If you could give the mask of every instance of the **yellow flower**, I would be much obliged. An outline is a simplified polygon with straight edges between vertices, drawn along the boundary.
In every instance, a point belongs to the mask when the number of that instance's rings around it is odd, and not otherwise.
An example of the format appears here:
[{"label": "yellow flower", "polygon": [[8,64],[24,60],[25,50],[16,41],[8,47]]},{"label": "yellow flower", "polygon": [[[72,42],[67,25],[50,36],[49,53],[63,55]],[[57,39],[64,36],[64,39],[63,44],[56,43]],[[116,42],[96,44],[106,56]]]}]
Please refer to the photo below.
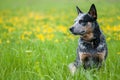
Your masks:
[{"label": "yellow flower", "polygon": [[120,20],[120,16],[116,17]]},{"label": "yellow flower", "polygon": [[22,34],[21,37],[22,40],[26,39],[25,38],[24,34]]},{"label": "yellow flower", "polygon": [[59,26],[58,29],[60,32],[66,33],[67,32],[67,28],[64,26]]},{"label": "yellow flower", "polygon": [[52,40],[54,38],[54,34],[50,34],[46,35],[47,40]]},{"label": "yellow flower", "polygon": [[12,32],[16,29],[15,28],[9,27],[8,30],[8,32]]},{"label": "yellow flower", "polygon": [[109,22],[113,22],[114,19],[113,18],[109,18],[108,21]]},{"label": "yellow flower", "polygon": [[49,27],[45,28],[44,27],[43,33],[51,33],[55,30],[53,28]]},{"label": "yellow flower", "polygon": [[120,54],[120,52],[116,53],[119,54]]},{"label": "yellow flower", "polygon": [[31,18],[35,17],[34,16],[34,13],[32,12],[31,12],[27,15]]},{"label": "yellow flower", "polygon": [[25,31],[24,34],[25,35],[31,35],[33,33],[29,31]]},{"label": "yellow flower", "polygon": [[1,19],[0,17],[0,23],[4,22],[3,21],[2,17]]},{"label": "yellow flower", "polygon": [[40,27],[38,25],[34,30],[34,31],[39,32],[40,32]]},{"label": "yellow flower", "polygon": [[1,45],[2,41],[0,38],[0,43]]},{"label": "yellow flower", "polygon": [[68,38],[74,40],[75,38],[73,35],[69,35]]},{"label": "yellow flower", "polygon": [[45,39],[45,36],[44,38],[43,34],[38,34],[37,37],[39,39],[42,41],[46,40]]},{"label": "yellow flower", "polygon": [[105,40],[110,41],[112,39],[109,37]]}]

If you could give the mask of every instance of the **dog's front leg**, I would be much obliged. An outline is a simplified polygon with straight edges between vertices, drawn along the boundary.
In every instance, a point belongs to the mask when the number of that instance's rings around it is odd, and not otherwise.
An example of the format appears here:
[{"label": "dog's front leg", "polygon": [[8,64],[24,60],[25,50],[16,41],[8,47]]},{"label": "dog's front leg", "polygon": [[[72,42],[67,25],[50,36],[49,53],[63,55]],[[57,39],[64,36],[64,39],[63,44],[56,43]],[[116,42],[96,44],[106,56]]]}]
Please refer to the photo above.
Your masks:
[{"label": "dog's front leg", "polygon": [[106,51],[105,50],[101,52],[99,52],[96,54],[95,55],[96,58],[98,58],[98,69],[101,67],[103,62],[104,62],[105,58]]},{"label": "dog's front leg", "polygon": [[72,75],[74,75],[77,69],[76,65],[75,67],[75,62],[71,63],[68,65],[70,71]]},{"label": "dog's front leg", "polygon": [[79,50],[77,48],[77,56],[75,62],[69,64],[68,66],[72,75],[74,75],[78,67],[80,67],[81,64],[79,54]]},{"label": "dog's front leg", "polygon": [[74,75],[77,69],[80,65],[80,59],[78,62],[77,58],[75,62],[69,64],[68,66],[72,75]]}]

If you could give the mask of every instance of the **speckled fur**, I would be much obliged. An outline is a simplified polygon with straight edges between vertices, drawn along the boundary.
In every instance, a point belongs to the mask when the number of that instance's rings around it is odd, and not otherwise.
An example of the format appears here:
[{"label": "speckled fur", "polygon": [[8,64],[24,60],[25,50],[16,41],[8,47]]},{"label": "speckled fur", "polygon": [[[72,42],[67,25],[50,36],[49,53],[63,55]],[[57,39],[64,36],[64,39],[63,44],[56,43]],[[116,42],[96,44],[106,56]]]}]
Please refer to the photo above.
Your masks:
[{"label": "speckled fur", "polygon": [[100,68],[103,62],[104,60],[105,62],[108,53],[107,49],[107,45],[106,42],[105,37],[99,27],[97,20],[97,12],[94,4],[92,4],[88,13],[83,13],[77,6],[78,16],[75,20],[75,23],[73,25],[70,29],[71,32],[75,35],[80,35],[80,39],[78,41],[77,56],[75,62],[71,63],[69,66],[69,68],[72,74],[74,74],[76,71],[78,67],[82,66],[86,69],[91,68]]}]

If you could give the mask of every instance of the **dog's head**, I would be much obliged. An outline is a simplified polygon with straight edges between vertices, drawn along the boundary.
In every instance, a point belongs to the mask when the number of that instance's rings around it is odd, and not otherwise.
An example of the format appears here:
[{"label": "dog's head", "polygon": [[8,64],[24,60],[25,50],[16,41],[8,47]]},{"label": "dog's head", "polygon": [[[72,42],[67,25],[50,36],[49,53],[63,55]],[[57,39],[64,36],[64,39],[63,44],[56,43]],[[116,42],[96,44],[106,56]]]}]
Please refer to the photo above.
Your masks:
[{"label": "dog's head", "polygon": [[76,6],[78,14],[78,15],[76,19],[75,18],[75,23],[73,25],[70,29],[71,32],[75,35],[80,35],[86,37],[92,38],[93,36],[93,31],[95,27],[95,24],[94,24],[96,21],[97,17],[97,13],[96,8],[94,4],[92,4],[88,12],[89,13],[84,13],[77,7]]}]

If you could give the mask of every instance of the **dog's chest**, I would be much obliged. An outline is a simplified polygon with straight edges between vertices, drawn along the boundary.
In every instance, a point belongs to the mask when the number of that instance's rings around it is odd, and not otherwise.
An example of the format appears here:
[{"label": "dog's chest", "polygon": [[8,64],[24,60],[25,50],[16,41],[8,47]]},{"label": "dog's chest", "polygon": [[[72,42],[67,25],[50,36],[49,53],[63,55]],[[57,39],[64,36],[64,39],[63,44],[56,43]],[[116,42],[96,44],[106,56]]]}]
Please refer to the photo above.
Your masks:
[{"label": "dog's chest", "polygon": [[[77,52],[80,60],[80,62],[87,64],[90,64],[95,63],[95,65],[98,61],[99,62],[103,61],[106,53],[105,49],[104,51],[104,46],[100,44],[96,47],[95,46],[93,42],[88,43],[87,41],[87,43],[82,41],[79,41],[79,44]],[[103,50],[101,52],[97,49],[101,48],[102,49],[103,47]]]},{"label": "dog's chest", "polygon": [[87,53],[92,54],[96,53],[96,48],[93,43],[93,42],[89,43],[79,43],[78,50],[78,52],[83,52]]}]

